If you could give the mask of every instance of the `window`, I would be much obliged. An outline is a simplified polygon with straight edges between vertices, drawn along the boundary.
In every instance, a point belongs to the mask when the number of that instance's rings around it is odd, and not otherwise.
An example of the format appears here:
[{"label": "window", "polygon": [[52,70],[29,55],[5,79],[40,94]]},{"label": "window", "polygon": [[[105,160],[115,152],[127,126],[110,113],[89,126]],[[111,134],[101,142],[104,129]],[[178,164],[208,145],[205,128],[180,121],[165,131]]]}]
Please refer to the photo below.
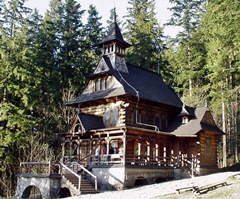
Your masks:
[{"label": "window", "polygon": [[93,91],[96,91],[94,92],[104,90],[110,88],[111,78],[112,77],[105,77],[101,78],[98,79],[94,80],[93,81]]},{"label": "window", "polygon": [[77,123],[74,128],[74,132],[72,133],[78,133],[76,134],[83,133],[83,129],[81,124],[79,123]]},{"label": "window", "polygon": [[110,77],[107,77],[105,80],[105,89],[108,89],[110,86]]},{"label": "window", "polygon": [[183,125],[184,124],[188,123],[188,117],[187,116],[183,116],[182,121]]},{"label": "window", "polygon": [[97,79],[95,82],[95,91],[99,91],[100,89],[100,81]]},{"label": "window", "polygon": [[100,90],[105,90],[105,80],[107,79],[103,78],[100,80]]}]

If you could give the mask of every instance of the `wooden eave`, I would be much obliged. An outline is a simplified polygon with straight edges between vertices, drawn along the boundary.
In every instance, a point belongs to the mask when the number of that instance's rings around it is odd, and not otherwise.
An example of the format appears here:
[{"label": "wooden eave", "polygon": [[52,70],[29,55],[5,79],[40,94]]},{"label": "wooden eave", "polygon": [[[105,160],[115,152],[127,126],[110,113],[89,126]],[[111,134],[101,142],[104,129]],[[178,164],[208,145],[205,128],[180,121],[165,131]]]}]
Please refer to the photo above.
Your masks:
[{"label": "wooden eave", "polygon": [[180,137],[198,137],[198,135],[189,135],[185,134],[187,135],[175,135],[173,136]]}]

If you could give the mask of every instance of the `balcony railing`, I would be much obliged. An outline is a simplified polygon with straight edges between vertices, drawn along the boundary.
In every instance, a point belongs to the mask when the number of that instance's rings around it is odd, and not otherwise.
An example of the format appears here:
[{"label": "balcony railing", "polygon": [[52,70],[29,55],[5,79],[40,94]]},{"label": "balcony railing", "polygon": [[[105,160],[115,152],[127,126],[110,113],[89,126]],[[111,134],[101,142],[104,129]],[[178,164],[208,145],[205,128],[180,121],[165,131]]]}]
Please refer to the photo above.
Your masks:
[{"label": "balcony railing", "polygon": [[59,165],[54,163],[50,161],[48,162],[21,162],[20,165],[20,173],[38,174],[57,174],[59,171]]}]

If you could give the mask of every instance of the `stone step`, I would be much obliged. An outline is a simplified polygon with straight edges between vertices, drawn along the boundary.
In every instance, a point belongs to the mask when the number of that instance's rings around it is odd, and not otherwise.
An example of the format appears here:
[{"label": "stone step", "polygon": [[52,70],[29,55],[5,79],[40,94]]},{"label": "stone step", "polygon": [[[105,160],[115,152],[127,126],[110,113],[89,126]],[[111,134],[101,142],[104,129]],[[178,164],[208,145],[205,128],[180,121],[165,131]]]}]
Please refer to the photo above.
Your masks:
[{"label": "stone step", "polygon": [[[81,189],[80,187],[81,194],[87,194],[94,193],[98,193],[97,189],[96,191],[93,185],[86,179],[85,178],[84,176],[81,176]],[[78,189],[79,183],[79,178],[73,174],[67,173],[69,174],[64,174],[65,178],[72,183],[75,187],[76,188]]]}]

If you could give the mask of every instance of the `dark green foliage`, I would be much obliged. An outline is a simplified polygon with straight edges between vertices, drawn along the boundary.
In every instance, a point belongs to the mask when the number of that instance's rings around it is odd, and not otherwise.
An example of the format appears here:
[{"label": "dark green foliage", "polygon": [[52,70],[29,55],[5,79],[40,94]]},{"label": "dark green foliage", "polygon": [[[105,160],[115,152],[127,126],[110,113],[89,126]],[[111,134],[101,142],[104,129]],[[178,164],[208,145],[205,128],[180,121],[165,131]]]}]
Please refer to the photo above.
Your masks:
[{"label": "dark green foliage", "polygon": [[101,39],[102,30],[97,11],[92,6],[89,12],[91,18],[89,22],[88,27],[95,25],[95,29],[91,30],[83,25],[81,16],[84,12],[76,1],[71,0],[64,2],[60,0],[54,0],[50,2],[50,9],[43,18],[38,13],[27,8],[23,7],[24,1],[13,0],[5,4],[1,4],[0,21],[0,62],[1,66],[0,75],[0,174],[1,179],[0,184],[0,197],[9,197],[13,195],[16,187],[16,180],[15,176],[18,172],[18,166],[20,161],[46,161],[59,159],[61,149],[59,133],[67,131],[70,111],[64,106],[65,102],[73,98],[84,88],[86,81],[85,77],[91,72],[97,60],[91,60],[92,53],[96,50],[90,42],[98,42],[97,39],[90,41],[85,41],[88,37]]},{"label": "dark green foliage", "polygon": [[129,14],[127,20],[127,32],[126,37],[127,41],[133,45],[132,47],[128,49],[127,54],[127,61],[135,65],[143,67],[156,72],[160,72],[160,69],[162,66],[161,54],[163,50],[163,38],[162,29],[159,25],[155,16],[155,2],[151,0],[146,1],[140,0],[137,1],[133,0],[129,1],[130,6],[128,9]]},{"label": "dark green foliage", "polygon": [[180,93],[184,102],[190,105],[204,105],[207,93],[207,89],[203,87],[209,82],[204,78],[206,73],[205,63],[206,49],[204,41],[200,32],[198,32],[198,28],[200,24],[202,18],[204,1],[194,0],[171,0],[172,6],[170,9],[173,13],[171,19],[167,25],[178,26],[182,28],[182,29],[173,40],[174,44],[171,46],[172,50],[171,52],[175,51],[175,53],[171,54],[168,53],[169,61],[173,71],[175,80],[174,85],[175,89]]},{"label": "dark green foliage", "polygon": [[1,67],[0,74],[0,169],[0,176],[1,180],[4,176],[8,176],[8,180],[6,182],[0,181],[0,194],[6,197],[11,196],[16,185],[14,179],[17,172],[17,166],[20,160],[19,154],[21,154],[29,139],[30,128],[34,123],[30,116],[29,111],[31,108],[33,88],[30,86],[34,84],[34,78],[31,73],[29,65],[27,63],[27,54],[28,50],[27,46],[28,20],[27,20],[30,10],[23,6],[24,1],[17,1],[13,0],[4,5],[0,15],[1,22],[0,29],[0,63]]},{"label": "dark green foliage", "polygon": [[220,118],[224,114],[222,121],[223,127],[227,134],[228,145],[227,148],[229,156],[234,155],[235,157],[235,161],[238,161],[238,149],[239,137],[238,133],[239,125],[236,125],[240,122],[239,113],[239,87],[240,89],[239,81],[240,73],[239,62],[240,58],[239,53],[239,23],[240,17],[239,13],[240,3],[239,1],[229,1],[231,0],[224,1],[214,0],[209,2],[207,9],[207,11],[202,23],[202,30],[205,34],[203,36],[206,42],[207,52],[207,67],[209,71],[208,78],[210,82],[209,93],[211,105],[215,109],[221,111],[216,111]]},{"label": "dark green foliage", "polygon": [[170,9],[171,12],[172,10],[172,15],[167,25],[176,26],[182,27],[182,31],[179,32],[177,38],[175,39],[180,40],[180,38],[189,38],[191,35],[193,31],[197,30],[198,27],[201,19],[202,14],[204,13],[204,9],[203,8],[206,2],[207,1],[199,0],[169,0],[169,2],[173,5]]},{"label": "dark green foliage", "polygon": [[87,22],[84,29],[84,48],[85,52],[84,55],[85,65],[86,71],[85,75],[87,74],[91,74],[95,68],[99,60],[99,56],[101,55],[101,49],[96,45],[101,42],[103,37],[103,28],[101,23],[100,22],[101,18],[102,17],[98,16],[98,13],[96,9],[93,5],[90,5],[88,11],[88,15]]},{"label": "dark green foliage", "polygon": [[[13,195],[16,187],[16,180],[15,176],[18,172],[18,166],[20,161],[38,161],[59,160],[61,147],[59,133],[67,131],[73,111],[64,106],[65,102],[77,96],[84,88],[86,84],[86,76],[92,73],[99,60],[100,50],[96,44],[102,41],[104,33],[97,10],[92,4],[87,11],[82,10],[80,4],[74,0],[52,0],[48,11],[43,17],[36,12],[24,7],[24,0],[16,0],[4,1],[0,0],[0,139],[0,197],[9,197]],[[159,26],[155,13],[155,0],[129,0],[129,5],[126,26],[123,32],[124,38],[133,45],[127,52],[126,58],[128,62],[162,74],[166,82],[176,90],[186,104],[195,106],[204,105],[207,100],[218,124],[225,124],[228,138],[228,151],[230,156],[234,154],[237,162],[239,136],[239,119],[240,45],[239,29],[240,13],[240,2],[229,0],[211,0],[205,5],[205,1],[193,0],[171,0],[173,13],[169,25],[180,26],[182,30],[173,41],[167,41],[163,34],[163,28]],[[82,18],[84,13],[88,15],[86,24],[83,23]],[[110,14],[110,22],[114,21],[114,9]],[[117,19],[120,26],[123,21]],[[222,113],[227,120],[222,120]]]}]

